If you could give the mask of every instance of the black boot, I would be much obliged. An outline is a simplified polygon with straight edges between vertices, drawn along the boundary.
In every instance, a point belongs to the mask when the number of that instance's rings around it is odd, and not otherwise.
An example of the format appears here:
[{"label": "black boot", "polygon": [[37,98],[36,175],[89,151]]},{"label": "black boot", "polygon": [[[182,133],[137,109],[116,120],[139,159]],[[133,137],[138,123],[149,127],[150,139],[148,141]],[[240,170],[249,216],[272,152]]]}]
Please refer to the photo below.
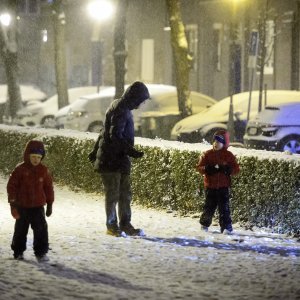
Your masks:
[{"label": "black boot", "polygon": [[127,235],[132,236],[143,236],[145,235],[142,229],[137,229],[133,227],[131,223],[127,223],[129,224],[121,225],[120,226],[121,231],[124,231]]}]

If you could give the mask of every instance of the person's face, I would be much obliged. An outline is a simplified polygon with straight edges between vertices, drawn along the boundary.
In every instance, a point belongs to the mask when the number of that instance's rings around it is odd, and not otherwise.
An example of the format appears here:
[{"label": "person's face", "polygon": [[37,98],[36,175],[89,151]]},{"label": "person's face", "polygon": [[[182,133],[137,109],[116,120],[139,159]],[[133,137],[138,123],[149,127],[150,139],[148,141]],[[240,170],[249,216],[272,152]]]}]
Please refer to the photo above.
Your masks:
[{"label": "person's face", "polygon": [[30,161],[33,166],[36,166],[40,164],[42,157],[42,155],[36,154],[30,154]]},{"label": "person's face", "polygon": [[224,147],[223,143],[220,142],[216,140],[214,140],[213,145],[213,149],[216,150],[220,150]]},{"label": "person's face", "polygon": [[133,109],[138,109],[144,104],[146,100],[145,100],[141,102],[139,101],[136,102],[139,104],[134,104],[133,107]]},{"label": "person's face", "polygon": [[146,100],[145,100],[139,104],[136,108],[137,109],[138,109],[145,104]]}]

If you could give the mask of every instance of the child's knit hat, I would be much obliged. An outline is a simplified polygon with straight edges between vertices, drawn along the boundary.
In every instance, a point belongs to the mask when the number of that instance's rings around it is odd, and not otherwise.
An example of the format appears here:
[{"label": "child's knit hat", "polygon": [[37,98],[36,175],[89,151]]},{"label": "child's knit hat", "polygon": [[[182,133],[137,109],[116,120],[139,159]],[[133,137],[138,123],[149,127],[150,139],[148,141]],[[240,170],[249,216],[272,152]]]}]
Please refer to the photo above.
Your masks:
[{"label": "child's knit hat", "polygon": [[216,135],[215,134],[214,139],[225,145],[226,141],[225,142],[225,137],[221,135]]},{"label": "child's knit hat", "polygon": [[224,147],[228,148],[229,144],[229,135],[228,131],[224,130],[219,130],[214,133],[213,139],[216,140],[224,145]]}]

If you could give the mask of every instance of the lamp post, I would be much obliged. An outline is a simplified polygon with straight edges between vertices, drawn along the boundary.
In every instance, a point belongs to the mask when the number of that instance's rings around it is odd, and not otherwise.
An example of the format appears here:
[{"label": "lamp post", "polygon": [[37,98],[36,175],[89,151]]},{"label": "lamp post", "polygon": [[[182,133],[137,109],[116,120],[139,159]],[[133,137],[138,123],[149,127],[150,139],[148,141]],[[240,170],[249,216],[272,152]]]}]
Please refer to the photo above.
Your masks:
[{"label": "lamp post", "polygon": [[230,0],[232,8],[231,19],[230,23],[229,42],[230,42],[229,49],[229,73],[230,71],[229,80],[229,94],[235,94],[241,92],[241,46],[238,42],[239,29],[238,25],[237,16],[237,8],[239,3],[244,0]]},{"label": "lamp post", "polygon": [[233,140],[235,140],[234,112],[233,105],[233,95],[241,91],[241,47],[238,41],[238,31],[239,31],[237,19],[237,15],[236,11],[237,9],[237,5],[243,0],[230,0],[231,3],[229,3],[232,7],[232,11],[231,16],[229,32],[229,90],[230,102],[228,119],[227,128],[229,133]]},{"label": "lamp post", "polygon": [[102,83],[102,43],[100,40],[100,26],[101,22],[105,21],[111,18],[114,12],[114,7],[110,1],[106,0],[94,0],[87,5],[87,10],[91,18],[94,20],[92,38],[91,36],[92,48],[92,81],[97,84],[97,92],[99,92],[100,86]]},{"label": "lamp post", "polygon": [[4,13],[0,15],[0,21],[1,25],[7,27],[9,26],[11,22],[11,18],[10,14],[6,13]]}]

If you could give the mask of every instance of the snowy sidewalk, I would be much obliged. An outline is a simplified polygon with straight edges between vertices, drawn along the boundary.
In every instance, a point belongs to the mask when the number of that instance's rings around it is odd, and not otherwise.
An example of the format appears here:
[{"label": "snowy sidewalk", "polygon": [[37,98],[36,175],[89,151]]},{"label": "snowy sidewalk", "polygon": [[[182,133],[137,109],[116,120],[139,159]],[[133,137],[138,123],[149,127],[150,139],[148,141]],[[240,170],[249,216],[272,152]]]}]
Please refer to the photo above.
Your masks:
[{"label": "snowy sidewalk", "polygon": [[65,187],[55,186],[56,198],[53,208],[53,215],[48,219],[50,243],[51,250],[48,255],[51,260],[47,263],[38,263],[33,255],[32,246],[32,230],[28,237],[28,245],[24,261],[13,261],[10,244],[13,231],[14,221],[10,215],[6,194],[6,178],[0,177],[0,299],[111,299],[238,299],[300,299],[300,243],[293,239],[259,230],[253,232],[234,227],[238,235],[232,236],[219,235],[217,226],[212,228],[213,233],[202,233],[197,219],[176,217],[167,213],[133,206],[133,225],[143,228],[147,236],[143,238],[114,238],[105,234],[105,219],[103,198],[97,195],[71,192]]}]

